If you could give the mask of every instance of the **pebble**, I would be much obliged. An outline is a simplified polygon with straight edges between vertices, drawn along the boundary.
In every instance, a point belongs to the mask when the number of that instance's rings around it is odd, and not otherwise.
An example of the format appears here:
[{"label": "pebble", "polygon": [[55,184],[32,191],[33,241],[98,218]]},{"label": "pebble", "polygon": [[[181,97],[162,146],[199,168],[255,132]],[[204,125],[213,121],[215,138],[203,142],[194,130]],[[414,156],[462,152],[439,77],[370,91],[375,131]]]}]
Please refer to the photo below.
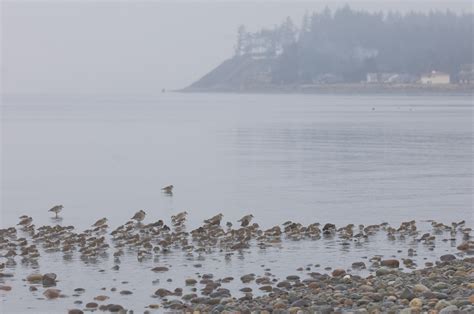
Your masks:
[{"label": "pebble", "polygon": [[401,294],[400,293],[400,298],[402,299],[406,299],[410,301],[411,300],[415,298],[415,296],[412,291],[412,290],[408,288],[404,288]]},{"label": "pebble", "polygon": [[255,275],[253,274],[246,274],[248,275],[244,275],[240,278],[243,283],[248,283],[254,280],[255,279]]},{"label": "pebble", "polygon": [[409,306],[412,308],[421,308],[423,304],[423,301],[421,299],[417,298],[414,298],[410,301]]},{"label": "pebble", "polygon": [[396,270],[384,267],[382,267],[376,270],[376,276],[384,276],[392,274],[395,274],[397,272]]},{"label": "pebble", "polygon": [[394,259],[389,259],[385,260],[382,260],[380,264],[383,266],[393,268],[398,268],[400,264],[400,262],[398,260]]},{"label": "pebble", "polygon": [[47,273],[42,276],[42,282],[43,286],[47,287],[54,286],[56,285],[56,281],[57,275],[54,273]]},{"label": "pebble", "polygon": [[87,309],[88,308],[97,308],[98,306],[98,304],[94,302],[90,302],[85,305]]},{"label": "pebble", "polygon": [[158,304],[151,304],[147,306],[149,307],[147,308],[153,309],[157,309],[161,306]]},{"label": "pebble", "polygon": [[430,289],[424,285],[422,284],[415,284],[413,287],[413,292],[418,293],[422,293],[430,291]]},{"label": "pebble", "polygon": [[169,270],[169,268],[162,266],[157,266],[159,267],[154,267],[152,270],[152,271],[157,272],[165,272]]},{"label": "pebble", "polygon": [[108,299],[109,299],[109,297],[104,295],[100,295],[95,297],[94,296],[94,300],[99,301],[104,301]]},{"label": "pebble", "polygon": [[44,296],[49,299],[54,299],[59,297],[60,295],[61,290],[58,289],[48,288],[43,293]]},{"label": "pebble", "polygon": [[439,311],[440,310],[450,305],[451,305],[450,302],[443,300],[439,300],[434,307],[434,309]]},{"label": "pebble", "polygon": [[351,265],[353,269],[365,269],[366,267],[365,263],[363,262],[353,262],[355,263],[351,263],[353,264]]},{"label": "pebble", "polygon": [[197,283],[197,280],[190,278],[191,279],[187,279],[186,278],[185,283],[187,286],[194,285]]},{"label": "pebble", "polygon": [[11,291],[12,289],[12,287],[10,286],[4,285],[0,285],[0,291]]},{"label": "pebble", "polygon": [[34,283],[41,282],[43,278],[44,277],[40,274],[32,274],[30,275],[26,278],[28,282]]},{"label": "pebble", "polygon": [[345,275],[346,273],[347,272],[343,269],[336,269],[332,271],[332,276],[335,277],[341,277]]},{"label": "pebble", "polygon": [[449,262],[457,259],[456,258],[454,255],[450,254],[445,254],[440,257],[440,260],[443,262]]},{"label": "pebble", "polygon": [[173,292],[170,291],[166,289],[162,288],[155,290],[155,295],[160,296],[158,297],[163,297],[173,295]]},{"label": "pebble", "polygon": [[439,311],[439,314],[450,314],[459,313],[459,310],[457,306],[453,305],[448,305]]}]

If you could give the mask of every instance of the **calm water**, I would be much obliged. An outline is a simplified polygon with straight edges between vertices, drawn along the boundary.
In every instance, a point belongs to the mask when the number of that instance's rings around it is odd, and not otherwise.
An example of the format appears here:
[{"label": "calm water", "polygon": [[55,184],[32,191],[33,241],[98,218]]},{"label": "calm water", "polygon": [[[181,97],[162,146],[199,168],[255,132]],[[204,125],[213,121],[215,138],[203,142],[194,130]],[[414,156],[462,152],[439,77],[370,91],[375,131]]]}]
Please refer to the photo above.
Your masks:
[{"label": "calm water", "polygon": [[[31,215],[37,225],[57,223],[46,210],[59,202],[65,206],[61,223],[84,229],[101,217],[109,217],[111,227],[124,223],[137,209],[145,209],[149,215],[146,220],[165,218],[181,210],[188,210],[191,228],[218,212],[224,213],[224,220],[235,220],[250,211],[264,228],[292,219],[303,222],[368,223],[387,221],[397,226],[403,220],[435,219],[448,223],[466,218],[469,226],[473,225],[473,114],[472,98],[464,96],[343,96],[289,95],[164,94],[152,100],[40,99],[8,99],[2,106],[2,226],[12,226],[21,214]],[[96,264],[84,264],[76,255],[70,260],[64,260],[61,253],[42,254],[38,271],[58,273],[58,288],[69,297],[50,301],[41,300],[43,288],[32,294],[23,280],[33,270],[19,263],[6,269],[16,275],[0,282],[12,286],[13,291],[0,293],[0,312],[17,313],[63,313],[64,309],[82,308],[73,301],[91,302],[94,296],[105,294],[112,298],[104,303],[117,303],[140,312],[149,304],[160,302],[150,297],[156,289],[183,287],[184,278],[195,277],[195,272],[212,273],[219,278],[253,272],[260,276],[268,266],[278,279],[298,273],[295,268],[317,263],[322,267],[312,269],[319,272],[327,266],[348,268],[351,263],[378,254],[403,258],[409,247],[416,249],[419,255],[414,258],[420,267],[447,252],[456,252],[456,243],[438,241],[435,251],[412,241],[389,241],[382,234],[365,243],[342,246],[339,239],[282,243],[281,248],[258,249],[226,259],[223,252],[187,257],[180,251],[138,263],[134,252],[123,257],[120,271],[112,271],[113,257],[105,256]],[[172,265],[170,272],[153,275],[150,269],[157,265]],[[171,198],[161,194],[160,187],[175,184],[175,193]],[[223,286],[235,292],[243,286],[238,280]],[[71,297],[77,287],[87,288],[81,297]],[[134,295],[122,296],[117,292],[124,289],[131,290]],[[202,262],[203,268],[191,267]],[[426,222],[423,228],[430,231]]]},{"label": "calm water", "polygon": [[[437,219],[442,220],[473,219],[473,98],[468,96],[379,96],[183,94],[165,93],[154,99],[93,100],[85,98],[10,98],[5,100],[2,109],[2,224],[6,226],[16,223],[20,214],[32,215],[37,224],[49,223],[49,208],[57,204],[64,204],[63,223],[86,227],[97,219],[106,215],[113,225],[124,222],[138,209],[145,209],[152,219],[168,217],[174,212],[188,210],[193,225],[218,212],[222,212],[229,221],[251,212],[264,227],[291,219],[303,221],[331,221],[339,224],[387,221],[397,223],[405,219]],[[160,187],[174,183],[175,192],[172,198],[161,195]]]}]

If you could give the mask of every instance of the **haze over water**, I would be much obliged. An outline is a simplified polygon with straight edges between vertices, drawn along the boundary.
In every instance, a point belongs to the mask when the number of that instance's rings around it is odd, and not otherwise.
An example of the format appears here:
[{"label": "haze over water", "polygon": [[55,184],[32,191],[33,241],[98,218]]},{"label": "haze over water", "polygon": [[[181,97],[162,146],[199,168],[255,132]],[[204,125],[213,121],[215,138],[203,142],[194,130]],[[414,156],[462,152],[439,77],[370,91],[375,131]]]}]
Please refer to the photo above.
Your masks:
[{"label": "haze over water", "polygon": [[[379,223],[385,220],[396,225],[405,220],[436,219],[447,223],[464,219],[473,222],[473,204],[472,97],[443,95],[404,96],[386,95],[279,95],[197,94],[164,93],[154,98],[145,99],[129,97],[102,99],[84,97],[40,98],[6,97],[2,107],[2,228],[18,223],[18,217],[23,214],[31,215],[37,225],[53,223],[47,210],[57,204],[64,204],[62,224],[71,224],[80,229],[88,227],[99,218],[107,217],[112,227],[125,223],[139,208],[147,211],[149,219],[169,219],[170,215],[186,209],[189,213],[189,225],[195,227],[203,220],[221,211],[225,220],[234,221],[247,213],[254,213],[255,221],[265,228],[291,219],[302,222],[332,222],[338,225],[350,223]],[[173,183],[176,191],[172,197],[162,195],[160,187]]]}]

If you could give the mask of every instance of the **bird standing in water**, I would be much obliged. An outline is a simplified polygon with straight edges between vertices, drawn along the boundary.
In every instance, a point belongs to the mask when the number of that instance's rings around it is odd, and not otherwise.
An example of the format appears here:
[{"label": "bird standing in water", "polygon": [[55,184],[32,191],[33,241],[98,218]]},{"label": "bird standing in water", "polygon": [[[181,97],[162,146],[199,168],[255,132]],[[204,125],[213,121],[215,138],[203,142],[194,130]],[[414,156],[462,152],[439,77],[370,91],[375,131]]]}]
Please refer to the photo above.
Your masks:
[{"label": "bird standing in water", "polygon": [[94,227],[98,227],[103,225],[107,222],[107,218],[103,217],[105,218],[100,219],[93,224],[92,226]]},{"label": "bird standing in water", "polygon": [[224,214],[220,213],[217,215],[211,218],[203,221],[207,224],[212,225],[220,225],[221,220],[222,220],[223,215]]},{"label": "bird standing in water", "polygon": [[171,195],[172,195],[174,186],[172,185],[168,185],[170,186],[166,186],[161,189],[164,193]]},{"label": "bird standing in water", "polygon": [[135,214],[131,219],[136,221],[139,222],[143,221],[146,215],[145,211],[141,210],[136,213]]},{"label": "bird standing in water", "polygon": [[63,207],[63,205],[57,205],[55,206],[50,209],[49,208],[49,212],[51,212],[55,213],[55,218],[58,218],[58,213],[62,211]]},{"label": "bird standing in water", "polygon": [[248,226],[250,222],[254,216],[251,214],[249,215],[247,215],[243,217],[237,222],[241,222],[241,226],[244,227]]},{"label": "bird standing in water", "polygon": [[22,227],[26,227],[30,225],[31,225],[32,221],[33,221],[32,217],[30,217],[26,216],[28,217],[21,216],[23,217],[17,225],[24,226]]}]

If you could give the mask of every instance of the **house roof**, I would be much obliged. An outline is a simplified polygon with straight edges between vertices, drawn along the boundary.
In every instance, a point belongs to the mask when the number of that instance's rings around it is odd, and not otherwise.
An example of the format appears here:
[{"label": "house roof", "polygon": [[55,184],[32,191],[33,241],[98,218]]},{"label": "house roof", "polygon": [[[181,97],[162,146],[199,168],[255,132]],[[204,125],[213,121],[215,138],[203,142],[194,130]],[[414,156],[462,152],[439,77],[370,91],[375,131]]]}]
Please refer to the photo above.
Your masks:
[{"label": "house roof", "polygon": [[449,76],[449,74],[444,72],[435,71],[433,70],[432,72],[425,74],[421,75],[426,77],[443,76]]}]

